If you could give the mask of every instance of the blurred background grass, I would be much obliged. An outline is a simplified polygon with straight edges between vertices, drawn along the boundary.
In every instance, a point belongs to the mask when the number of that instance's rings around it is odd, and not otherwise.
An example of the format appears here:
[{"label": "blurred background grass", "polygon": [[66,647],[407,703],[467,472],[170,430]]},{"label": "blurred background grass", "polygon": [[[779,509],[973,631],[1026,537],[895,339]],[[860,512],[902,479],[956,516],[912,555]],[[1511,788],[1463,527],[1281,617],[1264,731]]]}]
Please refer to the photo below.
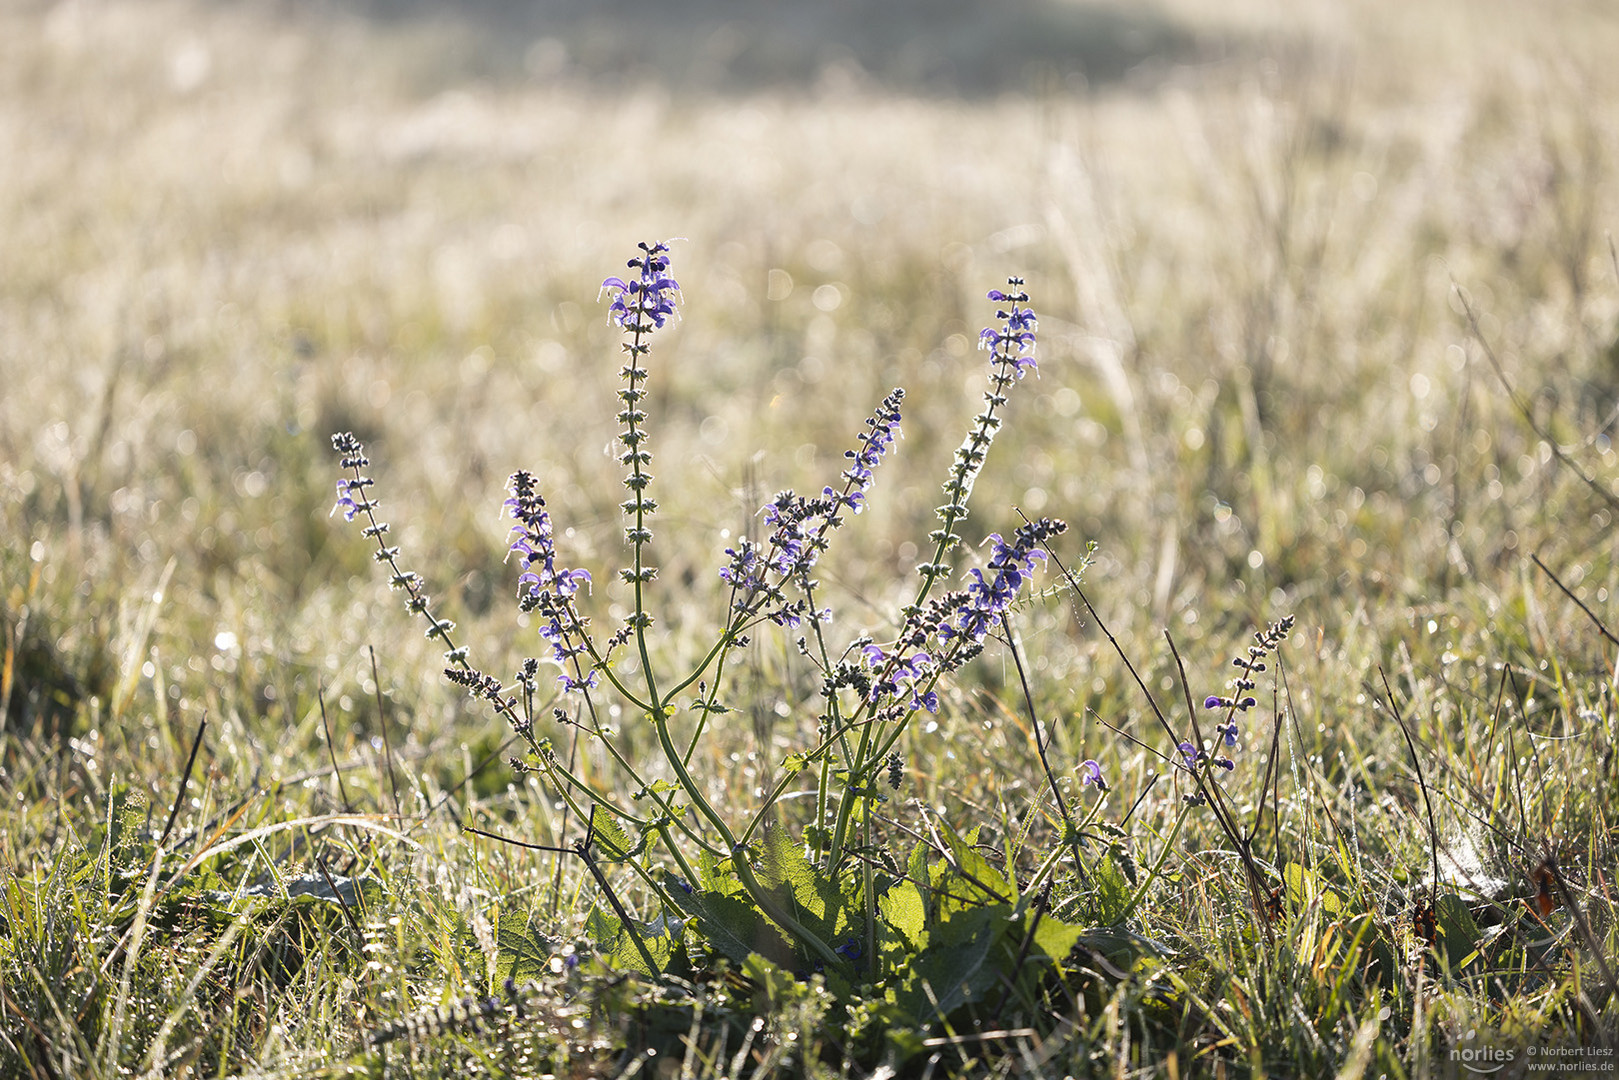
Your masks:
[{"label": "blurred background grass", "polygon": [[[1153,653],[1171,625],[1211,671],[1261,622],[1294,609],[1319,698],[1303,705],[1347,722],[1371,662],[1398,657],[1407,671],[1594,648],[1588,628],[1524,569],[1536,550],[1593,606],[1611,605],[1619,283],[1605,235],[1613,220],[1619,18],[1604,3],[1159,3],[882,4],[695,4],[203,3],[9,3],[0,14],[0,591],[12,654],[8,727],[119,740],[171,788],[199,710],[232,721],[215,753],[297,772],[320,747],[311,700],[317,678],[332,688],[343,749],[361,753],[375,736],[367,644],[376,644],[414,763],[456,773],[461,745],[499,740],[438,678],[436,655],[380,581],[356,532],[328,520],[336,471],[327,435],[351,428],[369,443],[386,517],[485,665],[502,673],[539,644],[514,626],[499,507],[508,472],[536,471],[561,526],[567,560],[594,570],[601,623],[617,609],[621,487],[611,449],[618,344],[595,295],[641,239],[671,238],[687,306],[653,353],[652,442],[670,651],[690,650],[715,603],[719,553],[771,491],[827,483],[871,407],[892,384],[910,388],[903,444],[826,570],[847,629],[884,633],[985,378],[974,336],[992,313],[983,292],[1023,273],[1042,319],[1040,381],[1022,386],[976,495],[968,542],[1016,523],[1012,508],[1069,518],[1073,544],[1098,543],[1095,600],[1130,649]],[[1106,735],[1083,712],[1133,710],[1115,660],[1058,604],[1028,615],[1029,648],[1051,705],[1076,721],[1070,751]],[[1462,319],[1451,282],[1462,284],[1534,417],[1603,489],[1580,483],[1514,410]]]},{"label": "blurred background grass", "polygon": [[[1069,555],[1096,541],[1091,597],[1156,691],[1175,689],[1161,629],[1173,629],[1199,694],[1220,690],[1227,660],[1260,624],[1293,610],[1289,844],[1327,843],[1297,769],[1306,762],[1354,833],[1357,864],[1393,926],[1428,852],[1397,731],[1371,703],[1379,664],[1410,702],[1420,742],[1444,757],[1440,833],[1471,832],[1462,776],[1503,754],[1491,712],[1505,663],[1517,681],[1508,710],[1547,758],[1516,836],[1566,839],[1600,868],[1614,792],[1612,675],[1591,625],[1526,560],[1535,551],[1602,618],[1613,609],[1619,271],[1606,236],[1616,218],[1619,18],[1607,2],[1081,3],[797,3],[63,2],[0,6],[0,612],[3,634],[0,866],[36,880],[75,842],[95,848],[118,782],[145,790],[149,817],[171,804],[200,715],[211,721],[178,835],[251,805],[242,828],[345,807],[392,808],[367,645],[376,646],[407,812],[435,801],[506,737],[439,678],[438,654],[382,582],[356,529],[328,519],[337,471],[328,435],[350,428],[368,442],[386,518],[482,665],[504,675],[540,641],[515,623],[499,505],[511,470],[535,471],[559,523],[565,562],[593,570],[598,628],[622,615],[620,481],[612,450],[619,347],[596,293],[643,239],[671,238],[687,305],[652,353],[651,419],[666,650],[690,654],[716,609],[719,557],[770,492],[828,483],[870,409],[893,384],[908,387],[904,440],[823,568],[842,633],[885,635],[985,379],[975,337],[1005,276],[1025,274],[1042,322],[1039,381],[1021,384],[975,496],[968,543],[1017,523],[1013,508],[1070,519]],[[348,1039],[354,1024],[482,985],[492,897],[530,903],[551,875],[524,852],[465,845],[456,822],[501,816],[533,840],[572,839],[533,779],[520,786],[499,760],[416,831],[426,848],[338,849],[350,866],[383,866],[400,955],[374,958],[362,986],[312,962],[297,981],[245,953],[183,1041],[223,1061],[269,1064]],[[1141,733],[1142,702],[1095,628],[1053,600],[1018,617],[1059,773],[1098,756],[1126,806],[1162,764],[1097,721]],[[1003,653],[993,648],[907,748],[913,794],[987,822],[1021,811],[1040,774]],[[702,771],[723,805],[747,804],[770,761],[807,743],[817,692],[763,634],[736,692],[750,722],[718,726]],[[1142,915],[1155,934],[1220,926],[1200,874]],[[148,1027],[189,1007],[164,982],[200,963],[176,941],[152,951]],[[301,865],[323,844],[304,837],[213,864],[234,882]],[[93,927],[79,953],[16,962],[75,992],[102,963]],[[1452,283],[1464,287],[1528,417],[1516,409],[1464,319]],[[347,789],[329,776],[316,687],[324,685]],[[1177,795],[1160,783],[1136,820],[1166,829]],[[1481,836],[1488,862],[1522,855]]]}]

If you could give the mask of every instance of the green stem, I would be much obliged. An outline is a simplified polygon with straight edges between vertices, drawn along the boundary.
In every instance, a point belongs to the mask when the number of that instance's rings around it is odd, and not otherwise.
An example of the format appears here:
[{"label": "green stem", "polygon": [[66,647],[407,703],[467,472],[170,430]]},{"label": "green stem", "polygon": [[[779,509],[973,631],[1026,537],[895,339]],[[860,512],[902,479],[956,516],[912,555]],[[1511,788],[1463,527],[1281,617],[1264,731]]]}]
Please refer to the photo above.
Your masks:
[{"label": "green stem", "polygon": [[659,829],[660,836],[685,878],[686,882],[694,888],[700,886],[701,882],[700,876],[690,865],[684,854],[674,840],[667,825]]},{"label": "green stem", "polygon": [[835,873],[842,854],[855,800],[860,797],[854,793],[864,787],[857,773],[851,769],[839,800],[839,807],[837,820],[828,857],[827,868],[830,873]]},{"label": "green stem", "polygon": [[[568,793],[570,787],[581,792],[592,802],[605,808],[616,816],[632,822],[638,829],[644,829],[653,825],[653,819],[645,818],[620,809],[604,796],[595,791],[558,762],[553,757],[543,765],[550,772],[559,791],[574,813],[584,816],[581,810]],[[662,796],[648,788],[648,793],[663,813],[665,820],[671,823],[692,841],[716,857],[724,857],[726,852],[710,844],[698,833],[682,821]]]},{"label": "green stem", "polygon": [[1164,841],[1158,857],[1146,878],[1131,898],[1117,921],[1122,922],[1130,917],[1143,900],[1148,890],[1160,874],[1183,824],[1191,808],[1189,804],[1183,804],[1172,827],[1170,834]]},{"label": "green stem", "polygon": [[716,828],[728,852],[735,848],[737,842],[727,824],[712,807],[687,769],[678,750],[674,744],[668,728],[667,717],[660,711],[652,714],[654,727],[667,760],[674,770],[678,781],[692,802],[694,808]]},{"label": "green stem", "polygon": [[[877,916],[873,869],[870,861],[862,860],[863,879],[862,885],[865,913],[866,944],[865,953],[870,959],[874,978],[880,980],[882,975],[876,941],[876,920]],[[869,852],[871,841],[871,817],[869,813],[863,817],[863,842]]]},{"label": "green stem", "polygon": [[754,903],[773,921],[821,956],[823,960],[834,965],[846,964],[827,944],[778,905],[755,875],[748,863],[746,851],[738,844],[726,823],[711,806],[685,767],[669,733],[667,719],[659,713],[652,716],[661,746],[679,781],[699,813],[713,824],[729,849],[738,877]]},{"label": "green stem", "polygon": [[1019,907],[1023,908],[1038,894],[1040,888],[1054,869],[1064,853],[1064,849],[1060,846],[1054,846],[1051,853],[1037,871],[1035,875],[1024,885]]}]

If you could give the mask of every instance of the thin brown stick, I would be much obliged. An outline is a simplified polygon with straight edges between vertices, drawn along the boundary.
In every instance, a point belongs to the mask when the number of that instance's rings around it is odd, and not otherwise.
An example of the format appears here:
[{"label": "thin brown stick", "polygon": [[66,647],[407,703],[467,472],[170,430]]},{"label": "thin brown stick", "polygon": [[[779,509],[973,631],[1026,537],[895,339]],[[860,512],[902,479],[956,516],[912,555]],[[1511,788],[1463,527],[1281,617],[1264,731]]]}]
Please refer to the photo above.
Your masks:
[{"label": "thin brown stick", "polygon": [[1619,638],[1609,631],[1598,615],[1566,586],[1539,557],[1538,553],[1531,553],[1531,559],[1552,581],[1564,594],[1584,612],[1602,635],[1612,644],[1619,646]]},{"label": "thin brown stick", "polygon": [[344,916],[359,940],[363,942],[365,937],[358,921],[329,871],[323,857],[317,856],[315,861],[318,869],[329,888],[338,901]]},{"label": "thin brown stick", "polygon": [[1415,742],[1401,714],[1385,672],[1380,665],[1379,671],[1388,699],[1390,709],[1406,741],[1428,816],[1433,874],[1432,894],[1436,897],[1440,879],[1440,870],[1437,849],[1437,832],[1436,821],[1420,764]]},{"label": "thin brown stick", "polygon": [[336,777],[345,813],[352,813],[352,805],[348,797],[342,775],[342,771],[337,762],[334,744],[324,701],[324,687],[317,687],[317,699],[321,715],[322,723],[333,771]]},{"label": "thin brown stick", "polygon": [[381,687],[374,647],[368,645],[379,714],[378,722],[382,732],[386,765],[396,819],[401,816],[401,810],[396,778],[391,750],[391,742],[388,730],[387,717]]},{"label": "thin brown stick", "polygon": [[1032,725],[1034,739],[1041,764],[1066,829],[1069,819],[1066,803],[1049,762],[1045,745],[1041,738],[1041,724],[1038,717],[1030,686],[1012,630],[1008,616],[1003,612],[1001,616],[1002,630],[1017,673]]},{"label": "thin brown stick", "polygon": [[1463,305],[1471,331],[1506,391],[1510,400],[1532,431],[1547,444],[1555,458],[1569,469],[1612,508],[1619,511],[1619,498],[1603,486],[1568,455],[1554,437],[1539,425],[1528,402],[1523,399],[1511,381],[1499,359],[1480,328],[1476,314],[1465,291],[1453,282],[1453,286]]},{"label": "thin brown stick", "polygon": [[171,833],[186,792],[197,755],[201,746],[207,722],[205,713],[199,724],[188,758],[181,782],[164,829],[157,846],[164,847]]}]

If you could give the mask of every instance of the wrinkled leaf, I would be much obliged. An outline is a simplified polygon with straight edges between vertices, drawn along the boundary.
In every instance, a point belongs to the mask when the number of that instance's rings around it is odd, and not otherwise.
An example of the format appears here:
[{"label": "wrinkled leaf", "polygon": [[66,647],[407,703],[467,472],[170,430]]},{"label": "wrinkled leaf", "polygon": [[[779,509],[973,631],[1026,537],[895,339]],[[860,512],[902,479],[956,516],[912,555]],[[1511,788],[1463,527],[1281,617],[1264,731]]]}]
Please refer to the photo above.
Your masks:
[{"label": "wrinkled leaf", "polygon": [[617,915],[593,909],[584,929],[611,969],[618,971],[632,970],[655,977],[667,969],[678,945],[681,923],[661,915],[652,923],[636,923],[642,943],[656,965],[656,970],[649,969],[646,960],[632,935]]},{"label": "wrinkled leaf", "polygon": [[497,910],[495,981],[496,986],[509,978],[520,984],[538,980],[548,972],[548,965],[554,949],[554,942],[539,931],[530,919],[527,910],[515,902],[508,900]]},{"label": "wrinkled leaf", "polygon": [[845,935],[851,924],[838,884],[820,872],[808,862],[798,844],[792,840],[785,829],[773,824],[765,830],[762,845],[760,875],[762,882],[780,896],[790,912],[806,929],[826,941]]},{"label": "wrinkled leaf", "polygon": [[594,843],[601,860],[607,862],[621,862],[640,853],[641,847],[636,845],[616,816],[601,806],[597,806],[593,817]]},{"label": "wrinkled leaf", "polygon": [[699,858],[699,870],[700,882],[704,890],[725,895],[734,895],[743,892],[743,887],[729,859],[720,859],[703,850]]},{"label": "wrinkled leaf", "polygon": [[913,849],[908,861],[906,871],[908,876],[917,888],[921,900],[925,927],[932,900],[931,879],[928,862],[928,847],[920,841]]},{"label": "wrinkled leaf", "polygon": [[1009,905],[990,905],[958,911],[933,929],[929,948],[913,964],[896,997],[896,1003],[920,1019],[947,1016],[962,1005],[979,999],[999,981],[999,973],[994,965],[986,963],[1008,927]]},{"label": "wrinkled leaf", "polygon": [[1125,917],[1133,894],[1129,881],[1110,853],[1093,869],[1092,878],[1095,888],[1095,900],[1097,921],[1105,925],[1112,925]]},{"label": "wrinkled leaf", "polygon": [[790,964],[793,953],[781,935],[763,914],[744,897],[705,890],[686,891],[670,878],[666,878],[666,891],[678,906],[694,920],[696,931],[709,947],[739,964],[743,964],[751,953],[757,952],[776,962]]},{"label": "wrinkled leaf", "polygon": [[960,896],[971,896],[972,900],[944,900],[943,906],[967,907],[975,900],[988,899],[997,903],[1015,899],[1015,892],[999,869],[995,867],[975,848],[979,827],[975,826],[964,837],[957,834],[947,823],[940,821],[940,829],[950,849],[955,866],[948,868],[958,885],[949,891]]},{"label": "wrinkled leaf", "polygon": [[900,936],[914,950],[919,950],[926,934],[925,902],[918,886],[913,881],[902,881],[895,884],[879,902],[879,909],[883,922]]}]

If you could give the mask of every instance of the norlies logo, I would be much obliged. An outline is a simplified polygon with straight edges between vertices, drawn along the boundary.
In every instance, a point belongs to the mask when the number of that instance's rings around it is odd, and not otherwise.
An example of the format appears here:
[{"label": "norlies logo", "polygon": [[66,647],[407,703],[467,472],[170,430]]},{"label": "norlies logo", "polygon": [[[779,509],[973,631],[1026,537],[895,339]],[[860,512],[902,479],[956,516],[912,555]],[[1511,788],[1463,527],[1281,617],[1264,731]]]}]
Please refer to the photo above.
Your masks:
[{"label": "norlies logo", "polygon": [[[1449,1054],[1450,1060],[1461,1064],[1463,1068],[1476,1075],[1486,1075],[1496,1073],[1515,1060],[1515,1051],[1493,1046],[1467,1046],[1452,1047]],[[1463,1041],[1470,1044],[1476,1037],[1476,1031],[1469,1030]]]}]

